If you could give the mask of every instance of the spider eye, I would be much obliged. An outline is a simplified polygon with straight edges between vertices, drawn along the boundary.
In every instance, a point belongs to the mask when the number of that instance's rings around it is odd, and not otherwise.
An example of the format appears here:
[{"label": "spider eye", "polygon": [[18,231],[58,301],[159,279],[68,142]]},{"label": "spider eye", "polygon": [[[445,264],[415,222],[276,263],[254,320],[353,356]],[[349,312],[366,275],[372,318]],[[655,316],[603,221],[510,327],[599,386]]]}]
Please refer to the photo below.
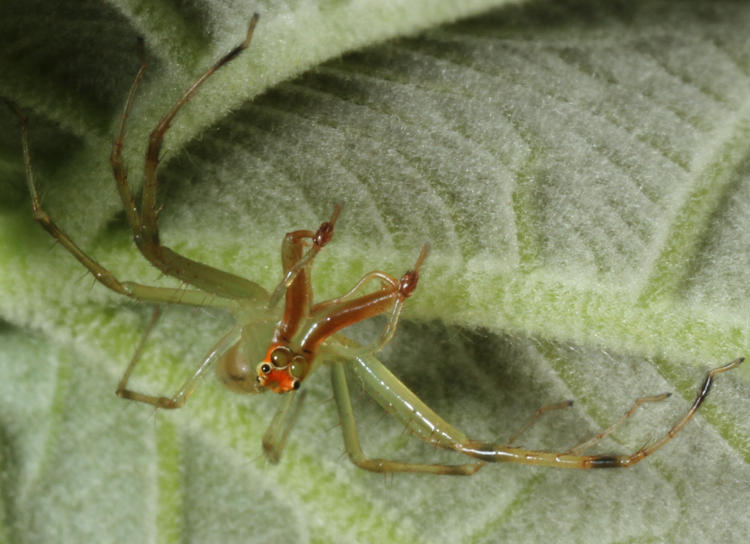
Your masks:
[{"label": "spider eye", "polygon": [[299,355],[293,357],[289,366],[289,373],[292,377],[297,378],[301,378],[304,376],[307,366],[307,362],[305,358]]},{"label": "spider eye", "polygon": [[291,350],[285,346],[279,346],[272,352],[270,357],[270,361],[274,366],[279,367],[283,367],[287,366],[292,356]]},{"label": "spider eye", "polygon": [[292,389],[294,390],[298,390],[300,387],[301,386],[301,382],[300,381],[295,379],[292,383]]},{"label": "spider eye", "polygon": [[260,371],[264,374],[268,374],[271,370],[271,366],[267,363],[262,363],[259,365]]}]

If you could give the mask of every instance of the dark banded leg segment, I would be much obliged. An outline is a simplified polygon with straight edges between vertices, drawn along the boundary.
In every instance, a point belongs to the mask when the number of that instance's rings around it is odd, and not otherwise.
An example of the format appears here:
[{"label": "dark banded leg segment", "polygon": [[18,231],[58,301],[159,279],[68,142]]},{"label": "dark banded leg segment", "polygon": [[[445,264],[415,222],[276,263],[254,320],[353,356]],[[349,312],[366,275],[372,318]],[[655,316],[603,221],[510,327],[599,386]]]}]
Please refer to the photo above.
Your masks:
[{"label": "dark banded leg segment", "polygon": [[[734,369],[742,363],[745,358],[739,358],[729,363],[711,370],[707,374],[690,409],[660,438],[629,455],[582,455],[575,453],[558,453],[529,450],[482,442],[470,441],[455,449],[461,452],[484,461],[497,462],[508,462],[565,468],[589,469],[594,468],[625,468],[636,464],[659,449],[675,437],[693,417],[709,393],[716,375]],[[599,436],[604,436],[625,419],[643,402],[636,402],[623,419],[590,441],[575,447],[571,451],[580,451],[583,446],[587,447],[600,440]],[[653,397],[644,397],[646,402],[663,400],[665,394]]]}]

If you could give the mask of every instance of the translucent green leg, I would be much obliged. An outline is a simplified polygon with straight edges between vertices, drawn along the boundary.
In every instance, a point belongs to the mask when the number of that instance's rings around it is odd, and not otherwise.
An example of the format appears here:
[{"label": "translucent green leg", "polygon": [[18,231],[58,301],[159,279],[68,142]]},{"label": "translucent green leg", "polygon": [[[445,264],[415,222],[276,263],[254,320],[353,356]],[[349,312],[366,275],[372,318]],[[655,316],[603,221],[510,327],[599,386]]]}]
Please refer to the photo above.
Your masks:
[{"label": "translucent green leg", "polygon": [[302,403],[306,395],[306,391],[292,391],[285,394],[283,399],[273,417],[263,437],[262,442],[264,453],[270,462],[277,463],[285,446],[289,434],[299,414]]},{"label": "translucent green leg", "polygon": [[530,427],[538,421],[541,416],[548,412],[567,408],[573,405],[573,401],[568,400],[561,402],[543,406],[538,409],[532,416],[508,441],[508,445],[511,445],[517,441],[520,436],[526,432]]},{"label": "translucent green leg", "polygon": [[116,393],[120,397],[153,405],[158,408],[169,409],[176,409],[182,407],[194,391],[206,370],[241,338],[241,326],[237,325],[221,338],[213,348],[206,355],[191,377],[187,379],[177,392],[170,397],[149,395],[133,391],[127,388],[127,384],[134,368],[139,360],[148,337],[159,317],[159,312],[157,308],[151,321],[118,385]]},{"label": "translucent green leg", "polygon": [[646,403],[658,402],[662,401],[671,396],[671,393],[665,393],[658,395],[648,396],[637,399],[631,407],[619,420],[590,439],[582,442],[574,446],[565,452],[570,454],[580,453],[592,447],[614,431],[630,418],[640,406]]},{"label": "translucent green leg", "polygon": [[[353,298],[357,294],[369,283],[373,281],[380,281],[381,285],[381,289],[397,290],[399,283],[397,279],[386,273],[379,271],[372,271],[361,278],[353,288],[342,296],[319,303],[315,305],[311,308],[311,313],[319,312],[327,308],[335,306]],[[395,331],[403,304],[403,300],[396,299],[393,304],[393,308],[390,312],[386,320],[386,324],[383,331],[376,341],[371,344],[361,347],[362,353],[375,353],[383,348],[392,337]]]},{"label": "translucent green leg", "polygon": [[[506,462],[562,468],[590,469],[595,468],[624,468],[636,464],[659,449],[674,438],[692,418],[708,394],[716,375],[734,369],[742,363],[742,357],[708,372],[689,410],[660,438],[628,455],[583,455],[576,453],[595,443],[610,432],[617,424],[601,433],[591,440],[575,447],[569,451],[550,451],[532,450],[501,443],[471,439],[455,427],[446,422],[426,405],[373,356],[358,354],[352,342],[337,336],[341,348],[330,346],[339,356],[339,360],[349,360],[349,367],[370,396],[405,425],[408,430],[423,440],[435,446],[453,450],[486,462]],[[370,470],[385,471],[411,471],[408,465],[366,460],[359,448],[341,362],[333,364],[334,387],[348,451],[354,462]],[[421,465],[415,465],[414,471],[423,472],[448,473],[436,468],[425,468]],[[641,403],[662,400],[664,395],[643,398]]]},{"label": "translucent green leg", "polygon": [[351,403],[344,364],[340,362],[333,362],[331,366],[332,383],[342,429],[346,450],[353,463],[364,469],[375,472],[412,472],[438,474],[463,475],[472,475],[482,467],[484,463],[473,463],[456,465],[413,463],[395,461],[377,458],[373,459],[366,457],[361,448]]}]

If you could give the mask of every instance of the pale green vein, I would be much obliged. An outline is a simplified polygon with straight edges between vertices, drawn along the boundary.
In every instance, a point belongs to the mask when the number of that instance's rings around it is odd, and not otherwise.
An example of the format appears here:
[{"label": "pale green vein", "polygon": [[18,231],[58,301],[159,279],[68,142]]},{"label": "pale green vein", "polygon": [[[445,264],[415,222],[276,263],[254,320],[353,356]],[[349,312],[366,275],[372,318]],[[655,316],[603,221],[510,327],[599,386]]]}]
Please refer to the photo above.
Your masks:
[{"label": "pale green vein", "polygon": [[538,472],[532,476],[516,494],[512,502],[505,507],[502,512],[499,512],[495,518],[484,526],[472,533],[469,540],[472,542],[485,541],[489,541],[493,539],[493,535],[502,534],[503,525],[514,515],[525,515],[525,508],[527,507],[529,500],[536,492],[540,492],[541,488],[546,480],[546,473],[542,472]]},{"label": "pale green vein", "polygon": [[167,544],[181,542],[185,540],[183,528],[183,511],[185,506],[182,494],[183,492],[181,443],[178,431],[174,424],[163,418],[159,418],[154,434],[156,441],[156,479],[155,483],[156,491],[155,503],[156,517],[155,521],[156,533],[156,541],[160,544]]},{"label": "pale green vein", "polygon": [[[149,45],[149,49],[155,51],[168,62],[172,59],[178,58],[183,62],[188,62],[188,70],[199,70],[198,63],[210,46],[208,34],[210,30],[202,20],[198,8],[194,8],[194,12],[190,13],[191,6],[180,6],[187,11],[178,11],[178,5],[171,2],[151,2],[147,0],[121,0],[117,8],[130,22]],[[249,19],[250,14],[243,10],[237,9],[236,17]]]},{"label": "pale green vein", "polygon": [[733,119],[732,123],[717,136],[711,149],[699,152],[699,160],[692,175],[693,184],[671,224],[659,256],[653,264],[651,273],[640,295],[639,304],[648,304],[655,300],[675,298],[686,287],[701,251],[705,237],[710,230],[711,222],[721,211],[737,185],[744,181],[735,175],[737,166],[750,152],[750,101],[747,101]]},{"label": "pale green vein", "polygon": [[501,329],[525,329],[533,334],[548,335],[581,343],[607,344],[614,349],[634,351],[643,355],[668,357],[680,360],[690,355],[704,360],[731,359],[750,351],[750,346],[746,342],[750,335],[748,324],[742,316],[722,315],[694,308],[680,309],[659,304],[634,305],[631,297],[615,285],[602,285],[595,289],[580,290],[575,283],[561,282],[540,272],[523,279],[500,275],[487,280],[481,292],[467,292],[466,296],[472,299],[469,311],[461,314],[471,322],[480,318],[484,325]]},{"label": "pale green vein", "polygon": [[535,174],[539,165],[540,155],[539,150],[531,147],[531,151],[523,165],[519,169],[516,175],[516,183],[512,199],[515,218],[515,224],[520,265],[526,269],[530,269],[539,264],[538,260],[541,250],[541,246],[537,227],[540,223],[540,212],[534,193],[536,187]]}]

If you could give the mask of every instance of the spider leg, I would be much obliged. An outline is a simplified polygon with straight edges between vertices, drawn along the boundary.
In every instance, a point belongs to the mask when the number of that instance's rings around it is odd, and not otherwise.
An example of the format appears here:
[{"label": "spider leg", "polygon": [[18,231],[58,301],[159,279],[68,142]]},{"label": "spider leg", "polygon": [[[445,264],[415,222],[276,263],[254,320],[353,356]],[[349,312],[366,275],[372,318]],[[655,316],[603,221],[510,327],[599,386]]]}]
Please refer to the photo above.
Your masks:
[{"label": "spider leg", "polygon": [[156,307],[153,317],[140,341],[130,362],[117,387],[116,394],[122,398],[133,400],[153,405],[157,408],[168,409],[174,409],[181,408],[192,394],[197,386],[200,379],[208,368],[229,349],[241,339],[241,325],[236,325],[218,341],[215,345],[204,357],[200,364],[193,373],[171,397],[150,395],[134,391],[126,387],[134,368],[139,360],[146,342],[158,319],[160,312]]},{"label": "spider leg", "polygon": [[635,412],[639,407],[646,403],[659,402],[671,396],[671,393],[662,393],[664,394],[642,397],[636,400],[633,404],[618,421],[600,432],[593,437],[570,448],[566,453],[580,453],[594,446],[604,438],[610,434],[628,420]]},{"label": "spider leg", "polygon": [[346,451],[352,462],[361,468],[375,472],[411,472],[453,475],[471,475],[476,473],[485,463],[471,463],[455,465],[401,462],[379,458],[368,458],[361,449],[346,378],[344,363],[337,361],[331,364],[331,374],[334,394],[342,428]]},{"label": "spider leg", "polygon": [[265,290],[257,284],[241,277],[214,268],[185,257],[162,245],[159,240],[158,215],[156,196],[158,185],[156,174],[159,162],[159,156],[164,137],[178,111],[193,97],[203,83],[222,66],[228,63],[248,47],[258,18],[256,13],[251,20],[245,41],[220,59],[194,82],[162,118],[150,135],[144,169],[144,182],[142,190],[140,211],[138,210],[127,180],[127,175],[122,157],[126,121],[131,109],[136,91],[147,67],[141,44],[139,48],[141,60],[141,66],[131,86],[121,118],[118,133],[113,144],[110,160],[119,193],[137,246],[146,259],[163,272],[210,293],[227,298],[261,299],[267,296]]},{"label": "spider leg", "polygon": [[621,463],[621,466],[630,466],[637,463],[660,448],[672,439],[692,418],[707,396],[713,384],[714,379],[717,374],[731,370],[739,366],[744,360],[744,358],[739,358],[722,366],[713,369],[708,372],[690,408],[683,417],[679,419],[665,435],[653,442],[645,446],[631,455],[624,458]]},{"label": "spider leg", "polygon": [[523,434],[538,421],[541,416],[548,412],[564,409],[572,406],[573,402],[572,400],[569,400],[543,406],[538,409],[529,419],[508,441],[508,445],[515,443],[518,439]]},{"label": "spider leg", "polygon": [[14,102],[5,99],[10,108],[14,111],[19,119],[21,128],[21,136],[26,182],[31,199],[33,218],[56,240],[83,265],[89,270],[96,280],[108,288],[116,292],[142,301],[160,303],[170,303],[191,305],[225,307],[230,306],[233,301],[200,291],[175,288],[154,287],[128,281],[120,281],[114,274],[84,252],[69,236],[66,232],[59,227],[43,207],[35,180],[31,159],[30,148],[28,138],[28,119]]},{"label": "spider leg", "polygon": [[273,463],[278,463],[290,432],[300,412],[302,403],[306,395],[306,391],[291,391],[285,394],[283,401],[280,404],[263,436],[262,443],[264,453],[268,460]]},{"label": "spider leg", "polygon": [[[425,404],[373,356],[359,353],[353,342],[338,336],[339,346],[330,346],[344,357],[349,353],[349,368],[360,381],[368,394],[386,410],[398,419],[414,434],[425,441],[439,447],[453,450],[486,462],[506,462],[553,467],[586,469],[597,468],[622,468],[634,465],[663,446],[678,434],[694,415],[708,394],[717,374],[736,368],[744,359],[738,359],[708,372],[690,409],[663,436],[629,455],[581,455],[576,453],[532,450],[511,446],[507,444],[488,442],[471,439],[458,429],[446,422]],[[342,420],[347,416],[342,412]],[[352,438],[344,438],[351,443]],[[386,464],[382,470],[390,468]],[[352,455],[356,458],[356,451]]]},{"label": "spider leg", "polygon": [[122,154],[125,136],[126,123],[133,105],[135,95],[145,73],[147,66],[143,40],[138,38],[138,52],[140,60],[140,67],[129,90],[124,108],[120,118],[118,131],[113,144],[110,156],[110,162],[116,182],[116,186],[121,199],[126,216],[131,229],[136,230],[140,224],[141,220],[135,201],[127,180],[127,173]]},{"label": "spider leg", "polygon": [[333,305],[339,304],[354,297],[358,293],[364,289],[365,285],[376,280],[380,281],[382,288],[390,287],[394,289],[398,287],[398,280],[389,274],[379,271],[372,271],[363,276],[355,285],[355,286],[342,296],[317,303],[311,309],[311,313],[313,313]]}]

